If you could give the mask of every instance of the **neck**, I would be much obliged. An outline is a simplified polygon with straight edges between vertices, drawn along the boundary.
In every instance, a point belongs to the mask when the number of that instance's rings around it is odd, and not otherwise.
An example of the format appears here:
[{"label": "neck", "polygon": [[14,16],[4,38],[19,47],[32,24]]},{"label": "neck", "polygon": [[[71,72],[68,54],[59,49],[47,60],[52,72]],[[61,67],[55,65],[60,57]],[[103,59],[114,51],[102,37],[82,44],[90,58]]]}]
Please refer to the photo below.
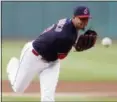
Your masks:
[{"label": "neck", "polygon": [[74,19],[72,19],[72,22],[75,27],[76,27]]},{"label": "neck", "polygon": [[79,30],[76,26],[76,25],[75,21],[72,17],[72,22],[74,26],[77,30],[78,32]]}]

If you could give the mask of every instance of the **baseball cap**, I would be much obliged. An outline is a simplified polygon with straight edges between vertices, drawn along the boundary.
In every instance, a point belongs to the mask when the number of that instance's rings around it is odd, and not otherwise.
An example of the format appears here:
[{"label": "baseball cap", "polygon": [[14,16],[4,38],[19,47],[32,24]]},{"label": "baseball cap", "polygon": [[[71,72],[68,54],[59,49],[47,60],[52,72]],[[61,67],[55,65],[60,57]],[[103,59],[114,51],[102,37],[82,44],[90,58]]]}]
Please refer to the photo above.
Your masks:
[{"label": "baseball cap", "polygon": [[90,11],[88,7],[83,6],[79,6],[75,8],[74,12],[74,16],[78,16],[80,18],[91,18],[90,13]]}]

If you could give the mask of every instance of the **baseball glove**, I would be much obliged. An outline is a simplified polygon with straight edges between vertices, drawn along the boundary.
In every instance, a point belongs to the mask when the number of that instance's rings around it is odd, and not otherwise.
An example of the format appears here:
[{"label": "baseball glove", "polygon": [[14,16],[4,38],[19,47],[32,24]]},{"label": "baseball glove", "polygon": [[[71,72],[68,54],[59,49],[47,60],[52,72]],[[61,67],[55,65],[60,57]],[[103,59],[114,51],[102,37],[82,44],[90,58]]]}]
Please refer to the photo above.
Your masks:
[{"label": "baseball glove", "polygon": [[92,30],[88,30],[82,35],[80,35],[78,40],[75,45],[76,52],[77,51],[83,51],[89,49],[94,46],[95,43],[97,38],[97,34],[96,31]]}]

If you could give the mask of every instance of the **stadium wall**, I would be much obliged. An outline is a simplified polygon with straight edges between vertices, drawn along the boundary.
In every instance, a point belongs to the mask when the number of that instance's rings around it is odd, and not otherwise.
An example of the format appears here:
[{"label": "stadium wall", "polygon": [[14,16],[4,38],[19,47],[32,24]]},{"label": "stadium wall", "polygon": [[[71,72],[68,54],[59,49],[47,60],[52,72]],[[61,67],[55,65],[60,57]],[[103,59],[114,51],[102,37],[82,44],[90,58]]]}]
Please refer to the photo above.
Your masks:
[{"label": "stadium wall", "polygon": [[99,2],[94,1],[86,2],[77,1],[71,2],[73,1],[65,2],[56,1],[46,2],[48,1],[44,2],[39,1],[33,2],[32,1],[28,2],[21,1],[17,2],[13,1],[12,2],[8,1],[2,1],[2,37],[5,38],[21,37],[25,38],[32,38],[36,37],[47,27],[54,23],[58,20],[62,18],[67,18],[65,17],[71,18],[72,16],[73,11],[74,7],[80,5],[84,5],[89,7],[91,11],[92,18],[89,22],[89,27],[92,26],[98,32],[101,37],[106,36],[112,37],[113,38],[117,38],[117,29],[116,31],[117,25],[117,2]]}]

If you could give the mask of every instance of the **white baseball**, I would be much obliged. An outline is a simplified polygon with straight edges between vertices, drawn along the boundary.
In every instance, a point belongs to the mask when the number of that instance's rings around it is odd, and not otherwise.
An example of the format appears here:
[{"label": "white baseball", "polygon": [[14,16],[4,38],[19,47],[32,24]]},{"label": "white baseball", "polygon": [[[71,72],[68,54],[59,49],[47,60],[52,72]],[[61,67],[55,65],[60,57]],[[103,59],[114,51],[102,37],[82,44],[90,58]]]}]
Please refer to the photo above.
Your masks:
[{"label": "white baseball", "polygon": [[112,40],[108,37],[106,37],[102,39],[102,45],[106,46],[104,47],[108,47],[112,44]]}]

